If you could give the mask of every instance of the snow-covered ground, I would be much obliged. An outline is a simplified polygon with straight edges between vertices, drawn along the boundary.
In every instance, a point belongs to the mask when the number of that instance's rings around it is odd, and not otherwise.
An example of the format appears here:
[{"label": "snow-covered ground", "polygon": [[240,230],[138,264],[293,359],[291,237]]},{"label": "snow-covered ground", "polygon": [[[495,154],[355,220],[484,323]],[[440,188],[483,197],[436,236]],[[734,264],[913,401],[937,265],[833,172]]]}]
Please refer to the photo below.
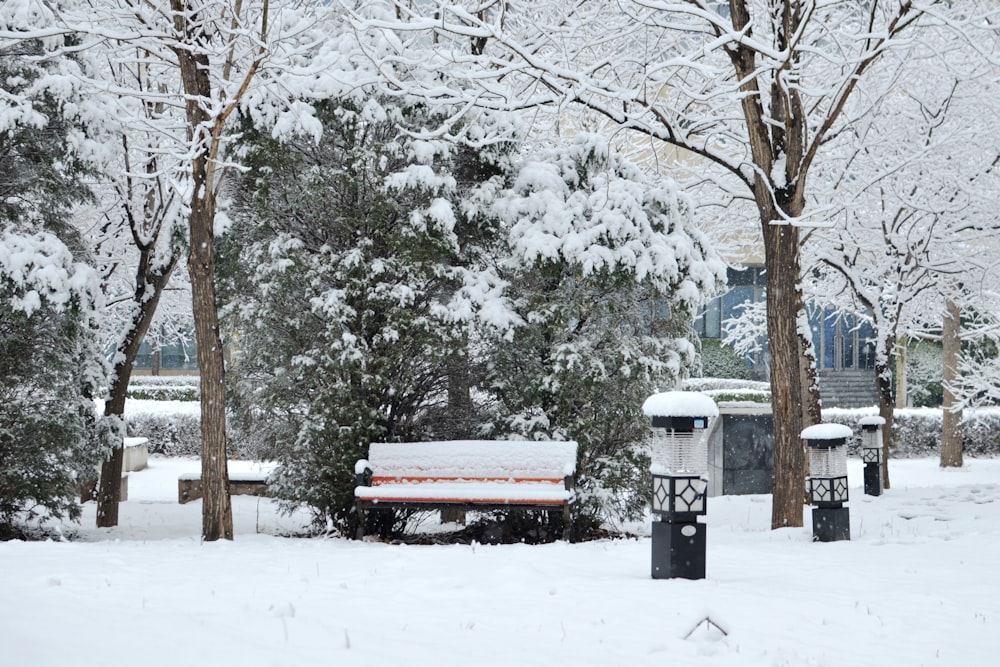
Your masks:
[{"label": "snow-covered ground", "polygon": [[[177,504],[177,475],[198,469],[198,461],[152,458],[150,468],[130,475],[129,500],[122,505],[118,529],[96,530],[91,502],[76,542],[0,543],[0,663],[12,667],[234,665],[243,667],[329,665],[596,665],[939,666],[988,667],[1000,662],[1000,460],[970,460],[964,470],[942,472],[931,459],[893,462],[893,489],[878,499],[861,494],[861,463],[850,462],[852,542],[812,543],[808,509],[804,528],[769,531],[769,496],[711,498],[708,518],[708,577],[704,580],[651,580],[649,538],[540,546],[407,546],[279,536],[304,524],[305,517],[280,517],[270,500],[234,497],[235,541],[203,544],[199,539],[201,503]],[[234,462],[232,470],[246,470],[254,464]],[[700,621],[708,616],[728,634]]]}]

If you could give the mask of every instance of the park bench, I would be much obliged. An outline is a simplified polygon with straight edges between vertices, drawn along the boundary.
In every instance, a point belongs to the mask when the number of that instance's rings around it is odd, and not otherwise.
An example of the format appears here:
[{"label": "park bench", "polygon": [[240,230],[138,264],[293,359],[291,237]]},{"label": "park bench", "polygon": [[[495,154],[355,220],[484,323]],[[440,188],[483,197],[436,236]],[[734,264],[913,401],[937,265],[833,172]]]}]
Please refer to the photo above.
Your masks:
[{"label": "park bench", "polygon": [[484,511],[513,508],[550,511],[561,509],[563,513],[563,538],[568,540],[570,532],[570,507],[572,502],[577,450],[576,442],[552,441],[444,441],[411,443],[371,443],[368,459],[359,460],[355,468],[358,482],[355,492],[359,520],[358,539],[364,538],[368,510],[383,508],[402,508],[430,510]]},{"label": "park bench", "polygon": [[[268,471],[253,471],[251,472],[229,472],[229,496],[239,495],[268,496]],[[200,472],[180,474],[178,482],[178,501],[182,504],[202,498],[203,493],[201,476]]]}]

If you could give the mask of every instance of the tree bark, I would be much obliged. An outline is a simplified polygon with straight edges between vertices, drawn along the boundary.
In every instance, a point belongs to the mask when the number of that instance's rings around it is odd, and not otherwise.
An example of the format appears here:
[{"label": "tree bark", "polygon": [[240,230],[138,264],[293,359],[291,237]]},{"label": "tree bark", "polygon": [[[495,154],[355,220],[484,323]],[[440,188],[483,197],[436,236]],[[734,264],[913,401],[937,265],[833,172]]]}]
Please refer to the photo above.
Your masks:
[{"label": "tree bark", "polygon": [[201,423],[202,445],[201,465],[203,497],[202,518],[202,535],[204,540],[233,539],[232,513],[228,487],[224,369],[224,358],[218,318],[213,270],[213,237],[214,205],[200,200],[193,209],[190,220],[191,246],[189,257],[189,269],[192,288],[192,301],[201,385]]},{"label": "tree bark", "polygon": [[[815,350],[810,336],[807,338],[808,332],[799,331],[800,366],[801,382],[803,389],[803,406],[802,415],[803,427],[821,422],[821,398],[816,363]],[[799,326],[808,326],[803,320]]]},{"label": "tree bark", "polygon": [[790,225],[765,225],[763,229],[766,261],[767,330],[771,356],[771,384],[775,447],[774,454],[774,479],[772,513],[772,528],[803,526],[803,507],[805,496],[805,454],[800,435],[803,427],[803,403],[802,370],[800,366],[800,340],[796,325],[801,304],[801,295],[797,288],[799,281],[799,246],[798,229]]},{"label": "tree bark", "polygon": [[940,460],[940,467],[961,467],[963,463],[963,447],[962,410],[956,408],[958,401],[953,388],[959,376],[958,368],[960,356],[960,309],[952,299],[947,299],[943,327],[942,343],[943,349],[943,384],[944,390],[943,399],[942,434]]},{"label": "tree bark", "polygon": [[213,117],[209,111],[212,105],[211,64],[207,55],[195,47],[210,40],[203,27],[189,22],[185,0],[171,0],[176,31],[185,41],[175,48],[185,93],[187,122],[195,142],[192,163],[192,197],[189,218],[189,249],[188,264],[192,293],[192,304],[201,386],[202,484],[203,494],[202,517],[202,536],[205,541],[233,538],[232,510],[228,489],[224,355],[219,326],[214,277],[214,225],[216,209],[214,170],[224,118]]},{"label": "tree bark", "polygon": [[[890,488],[889,465],[889,456],[893,438],[892,433],[895,404],[892,388],[892,375],[888,364],[876,362],[876,385],[879,401],[879,415],[886,421],[882,427],[883,453],[881,467],[883,486],[886,490]],[[885,355],[884,359],[891,359],[889,355]],[[882,355],[876,356],[883,359]],[[890,345],[887,340],[886,345]]]}]

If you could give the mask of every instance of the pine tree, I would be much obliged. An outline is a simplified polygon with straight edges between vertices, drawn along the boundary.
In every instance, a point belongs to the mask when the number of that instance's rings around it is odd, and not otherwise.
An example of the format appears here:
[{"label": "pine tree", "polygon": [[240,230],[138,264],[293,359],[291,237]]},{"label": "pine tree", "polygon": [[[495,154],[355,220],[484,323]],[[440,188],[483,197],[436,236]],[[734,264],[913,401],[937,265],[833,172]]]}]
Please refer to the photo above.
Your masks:
[{"label": "pine tree", "polygon": [[96,419],[94,396],[103,381],[103,358],[95,344],[94,321],[98,292],[96,272],[74,260],[66,246],[51,234],[18,235],[6,231],[0,238],[0,539],[17,535],[27,520],[48,517],[79,519],[80,509],[76,501],[81,482],[93,476],[103,451],[98,443],[106,440],[102,422]]},{"label": "pine tree", "polygon": [[522,324],[491,341],[489,374],[485,386],[497,401],[492,428],[495,436],[534,439],[570,439],[579,442],[577,524],[637,517],[647,505],[649,460],[642,445],[647,435],[647,421],[640,412],[643,401],[652,393],[673,388],[695,360],[691,326],[697,308],[722,280],[724,266],[691,222],[691,204],[669,181],[654,186],[637,168],[621,158],[600,137],[583,135],[523,162],[495,204],[495,211],[509,223],[509,261],[504,276],[510,283],[510,299]]},{"label": "pine tree", "polygon": [[452,420],[458,409],[469,407],[467,345],[476,301],[466,293],[480,293],[482,257],[497,234],[495,220],[465,210],[463,195],[497,173],[505,151],[503,143],[474,145],[475,137],[487,134],[481,124],[454,129],[459,136],[436,137],[428,130],[439,129],[446,117],[419,104],[394,103],[373,98],[359,104],[330,102],[316,107],[324,127],[320,142],[305,137],[282,143],[252,129],[246,130],[246,162],[251,168],[238,189],[233,224],[222,259],[230,296],[228,324],[239,349],[233,405],[245,431],[256,433],[280,464],[273,486],[287,501],[307,503],[315,512],[317,523],[353,535],[354,465],[371,442],[420,440],[455,435],[473,420],[470,412]]}]

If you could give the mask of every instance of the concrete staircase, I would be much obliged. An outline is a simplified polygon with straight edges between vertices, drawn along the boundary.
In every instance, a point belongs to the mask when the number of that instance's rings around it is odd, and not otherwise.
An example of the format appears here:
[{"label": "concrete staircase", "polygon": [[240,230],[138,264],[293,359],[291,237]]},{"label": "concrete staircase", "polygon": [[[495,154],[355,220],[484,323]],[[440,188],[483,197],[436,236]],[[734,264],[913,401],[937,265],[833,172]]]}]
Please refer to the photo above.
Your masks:
[{"label": "concrete staircase", "polygon": [[875,371],[868,369],[864,370],[854,369],[835,370],[825,369],[819,371],[819,382],[823,407],[853,408],[878,406],[878,397],[875,382]]}]

